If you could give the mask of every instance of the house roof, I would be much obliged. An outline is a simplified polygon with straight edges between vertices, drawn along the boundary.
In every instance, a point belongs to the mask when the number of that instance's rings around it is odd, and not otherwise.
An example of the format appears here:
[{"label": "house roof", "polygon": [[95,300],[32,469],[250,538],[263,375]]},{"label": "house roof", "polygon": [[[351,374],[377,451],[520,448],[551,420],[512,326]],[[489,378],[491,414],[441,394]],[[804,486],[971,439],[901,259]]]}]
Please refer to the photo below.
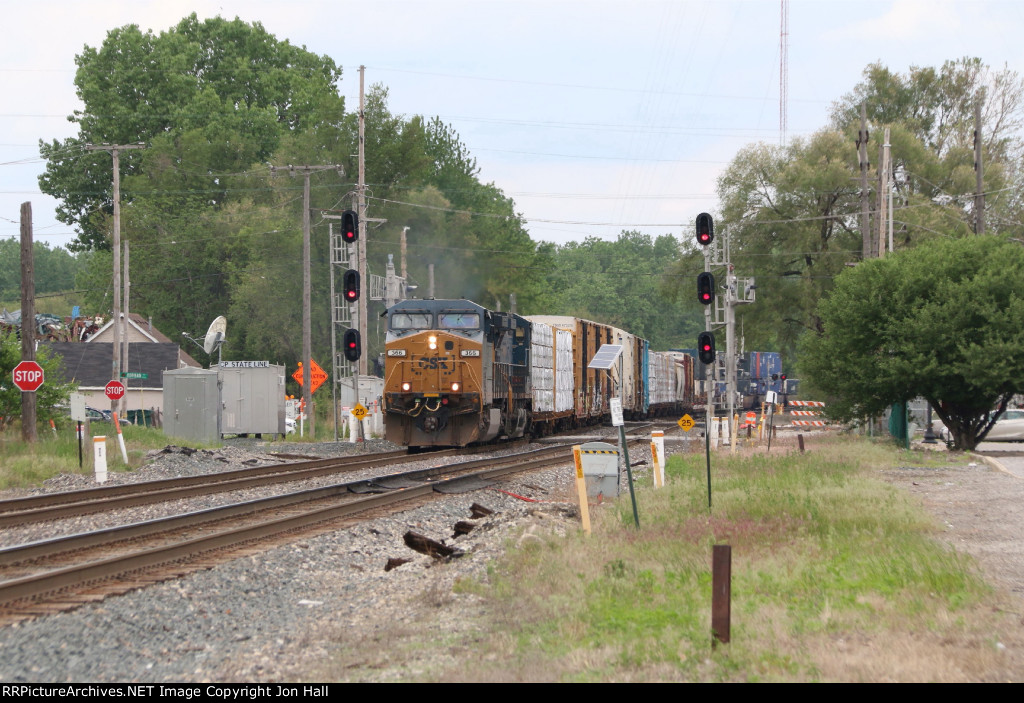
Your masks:
[{"label": "house roof", "polygon": [[[40,348],[47,348],[62,358],[63,362],[60,372],[63,382],[77,381],[82,388],[103,388],[112,379],[112,343],[40,342]],[[172,343],[158,343],[134,342],[129,344],[127,371],[146,373],[147,379],[120,379],[128,389],[136,388],[163,389],[163,371],[179,369],[179,346]]]},{"label": "house roof", "polygon": [[[181,348],[168,337],[152,325],[150,320],[137,313],[129,312],[127,316],[129,324],[154,343],[173,344],[179,348],[179,356],[180,366],[202,367],[203,366]],[[105,342],[93,342],[104,332],[112,326],[114,320],[110,319],[85,342],[99,344]]]}]

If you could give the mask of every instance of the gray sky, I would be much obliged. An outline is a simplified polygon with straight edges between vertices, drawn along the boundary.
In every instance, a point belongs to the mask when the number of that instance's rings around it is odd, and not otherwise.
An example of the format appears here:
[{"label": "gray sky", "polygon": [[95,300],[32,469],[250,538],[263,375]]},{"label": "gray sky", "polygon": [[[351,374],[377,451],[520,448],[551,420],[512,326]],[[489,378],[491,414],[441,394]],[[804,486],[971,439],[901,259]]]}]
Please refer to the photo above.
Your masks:
[{"label": "gray sky", "polygon": [[[20,203],[32,201],[36,237],[53,245],[65,245],[76,233],[54,218],[54,201],[38,192],[38,140],[62,139],[76,133],[66,117],[81,106],[74,92],[74,57],[86,45],[99,47],[109,29],[131,23],[159,33],[190,13],[261,22],[270,33],[320,54],[328,54],[345,69],[341,89],[351,110],[357,106],[359,64],[365,65],[367,82],[387,85],[393,113],[438,116],[453,126],[481,166],[481,177],[513,197],[534,239],[561,242],[593,236],[612,239],[623,229],[680,235],[698,212],[715,210],[715,179],[742,146],[759,140],[779,144],[779,0],[735,1],[467,0],[328,2],[141,0],[118,2],[51,0],[4,2],[5,40],[0,46],[0,86],[5,97],[0,119],[0,237],[17,237]],[[857,1],[789,2],[788,137],[805,136],[824,126],[831,103],[852,89],[869,63],[879,61],[896,71],[976,55],[992,66],[1024,71],[1024,2],[917,0]]]}]

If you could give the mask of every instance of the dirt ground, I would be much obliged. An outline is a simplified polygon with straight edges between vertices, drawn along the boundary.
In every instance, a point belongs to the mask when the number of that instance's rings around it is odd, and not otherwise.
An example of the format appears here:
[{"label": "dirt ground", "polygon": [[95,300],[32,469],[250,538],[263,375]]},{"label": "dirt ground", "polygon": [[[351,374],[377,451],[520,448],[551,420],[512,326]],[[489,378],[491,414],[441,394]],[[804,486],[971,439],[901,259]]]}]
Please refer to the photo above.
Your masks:
[{"label": "dirt ground", "polygon": [[1002,651],[1005,669],[984,680],[1022,680],[1024,676],[1024,479],[1004,469],[1000,461],[977,455],[950,453],[948,465],[940,468],[904,467],[882,472],[885,479],[919,497],[940,522],[942,529],[940,537],[960,552],[971,555],[978,563],[990,583],[997,589],[993,599],[994,614],[1006,617],[994,619],[1004,624],[991,633],[998,649]]}]

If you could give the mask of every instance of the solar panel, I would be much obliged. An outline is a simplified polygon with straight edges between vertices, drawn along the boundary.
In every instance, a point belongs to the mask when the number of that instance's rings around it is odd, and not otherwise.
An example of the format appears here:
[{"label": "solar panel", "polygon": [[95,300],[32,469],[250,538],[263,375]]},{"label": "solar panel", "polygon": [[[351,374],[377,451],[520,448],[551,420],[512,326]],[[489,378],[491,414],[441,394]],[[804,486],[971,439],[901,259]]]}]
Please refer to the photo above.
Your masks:
[{"label": "solar panel", "polygon": [[599,349],[586,368],[593,369],[600,369],[607,370],[612,368],[622,351],[623,345],[603,344]]}]

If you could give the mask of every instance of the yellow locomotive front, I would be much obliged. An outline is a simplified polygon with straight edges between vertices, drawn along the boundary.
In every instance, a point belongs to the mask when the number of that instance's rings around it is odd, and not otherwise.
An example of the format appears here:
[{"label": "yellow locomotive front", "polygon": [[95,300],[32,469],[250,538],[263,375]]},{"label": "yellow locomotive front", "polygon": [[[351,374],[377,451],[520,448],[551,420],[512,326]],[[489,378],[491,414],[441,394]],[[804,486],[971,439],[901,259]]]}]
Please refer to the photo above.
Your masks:
[{"label": "yellow locomotive front", "polygon": [[389,308],[386,344],[384,406],[386,417],[386,439],[396,443],[411,446],[460,446],[493,438],[501,425],[490,409],[491,369],[492,351],[485,334],[488,322],[487,310],[467,300],[408,300]]}]

